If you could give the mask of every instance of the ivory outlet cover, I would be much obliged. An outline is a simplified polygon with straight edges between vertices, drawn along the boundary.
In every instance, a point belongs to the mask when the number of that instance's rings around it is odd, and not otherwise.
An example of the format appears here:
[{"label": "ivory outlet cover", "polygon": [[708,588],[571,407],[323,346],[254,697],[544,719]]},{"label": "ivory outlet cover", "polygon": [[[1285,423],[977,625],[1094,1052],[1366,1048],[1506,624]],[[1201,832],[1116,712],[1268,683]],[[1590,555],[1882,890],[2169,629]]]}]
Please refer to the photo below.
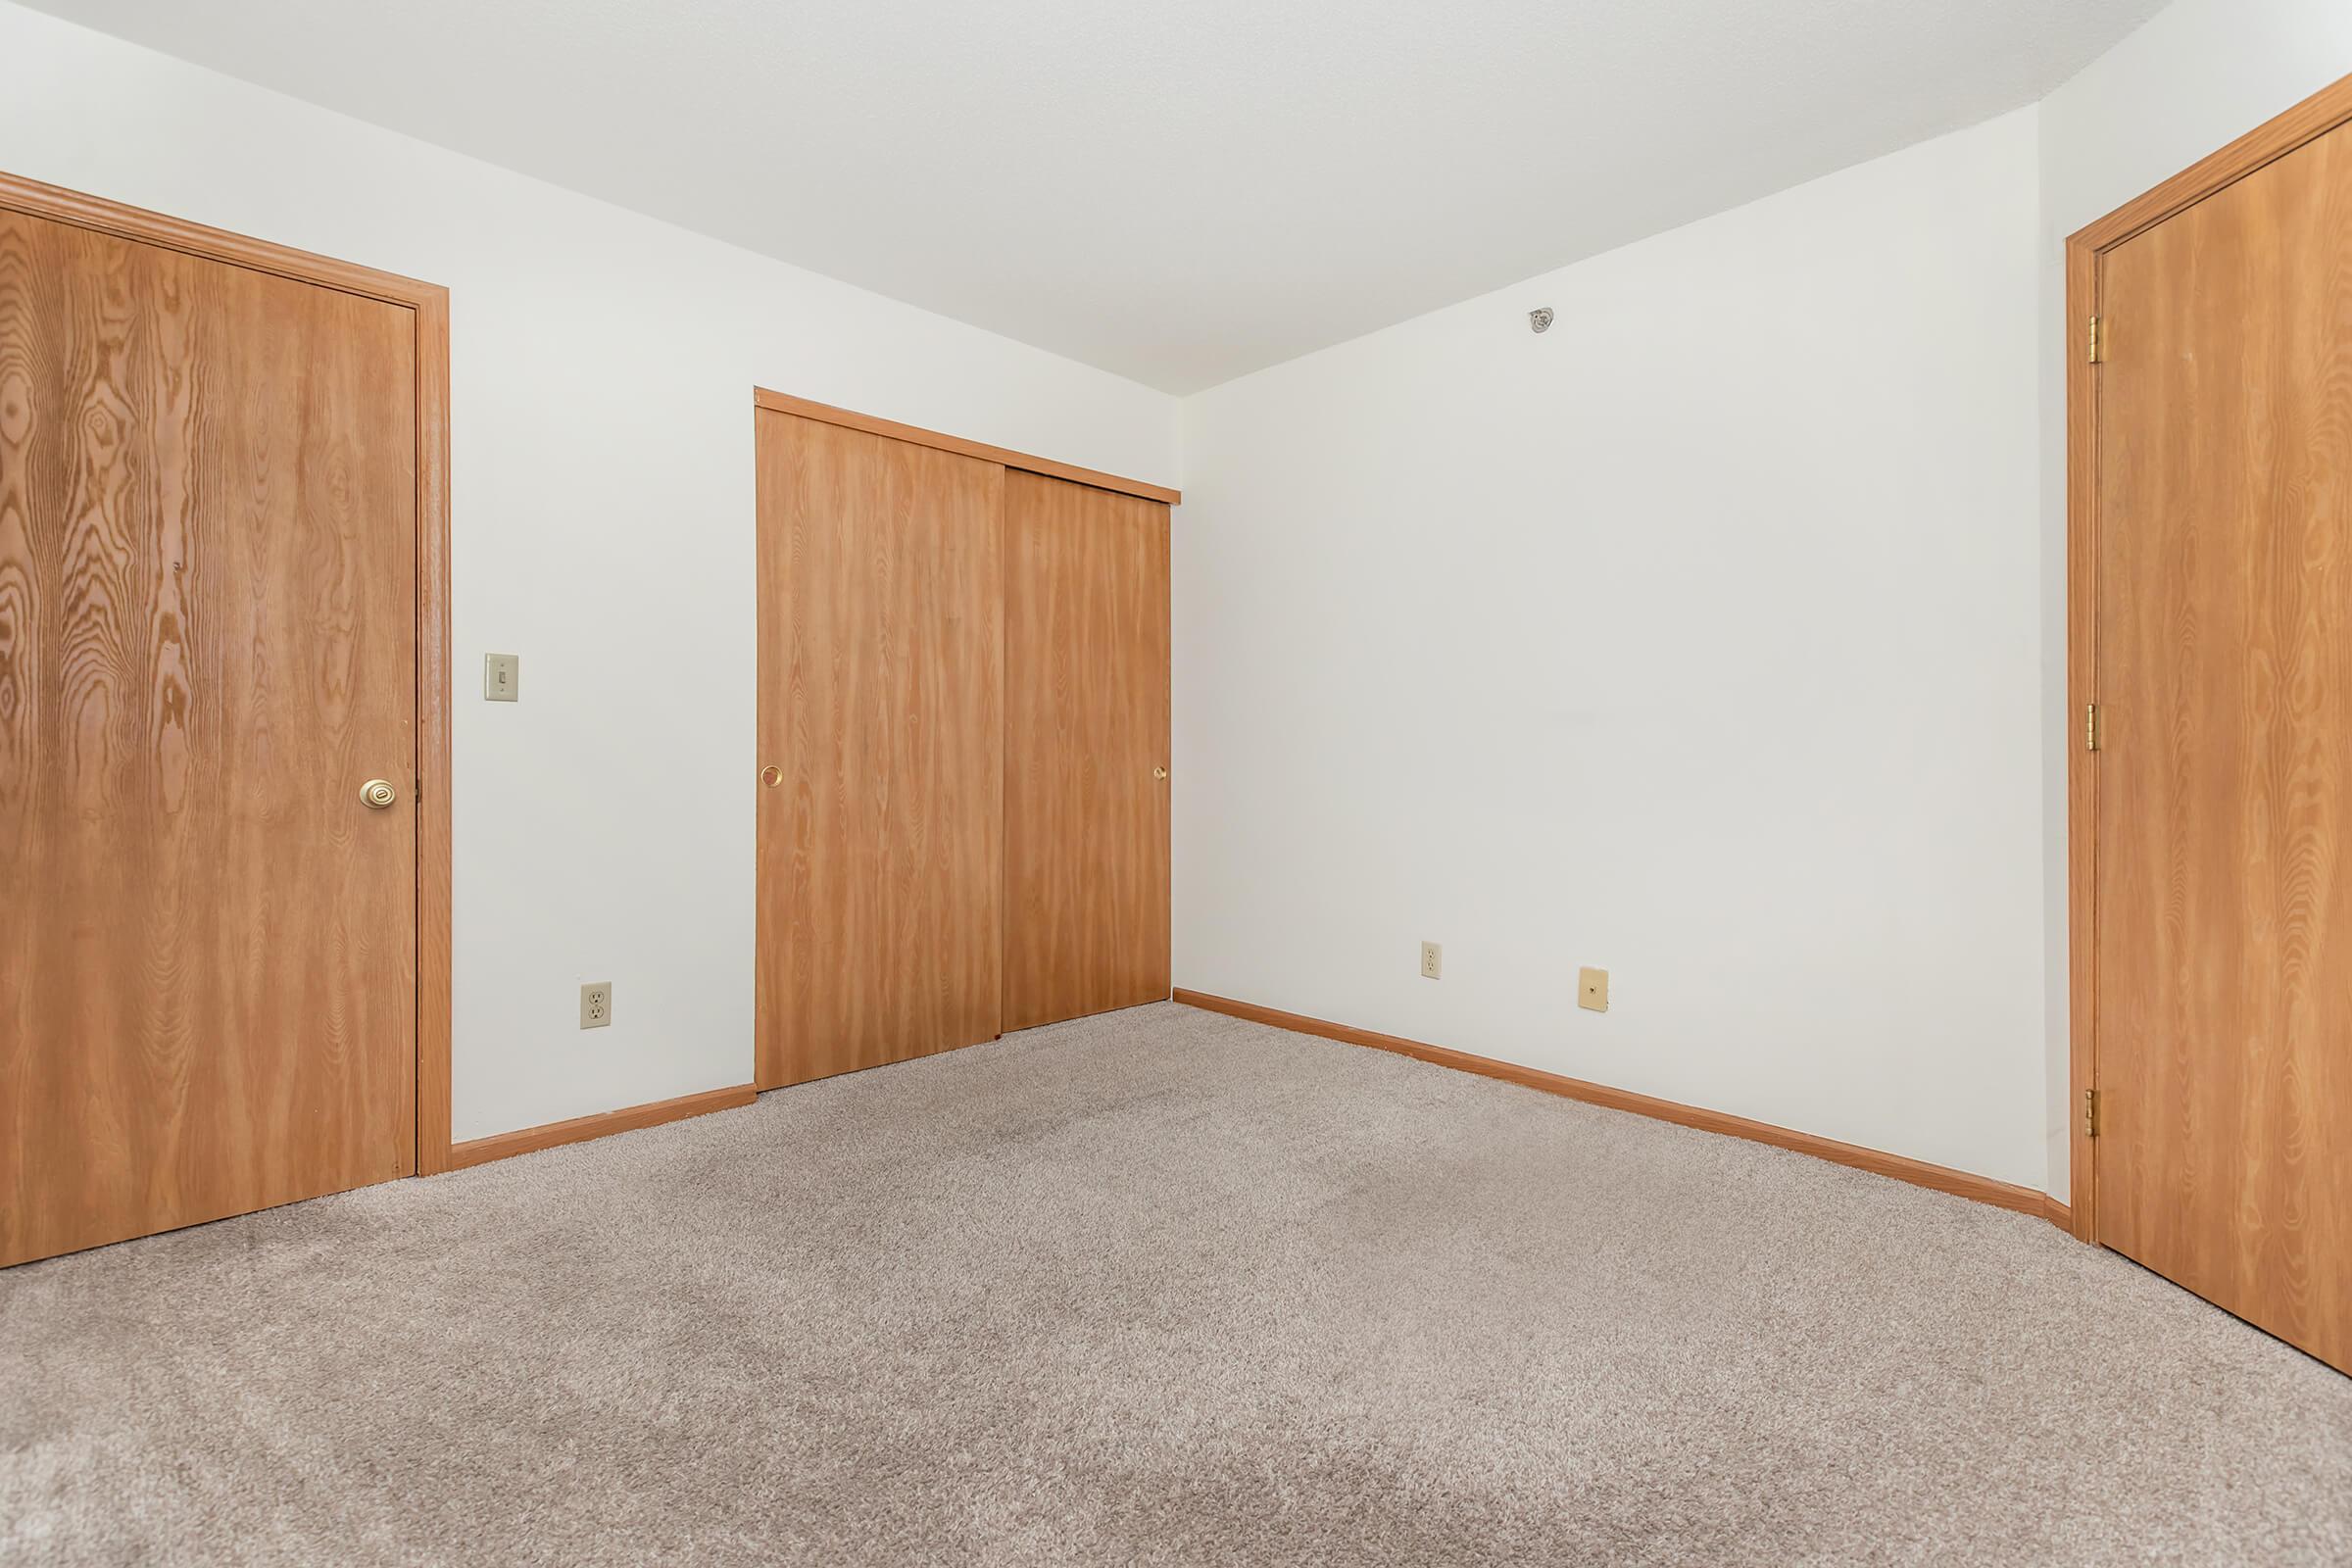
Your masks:
[{"label": "ivory outlet cover", "polygon": [[1578,1005],[1583,1008],[1605,1012],[1608,1007],[1608,972],[1604,969],[1585,967],[1580,969]]}]

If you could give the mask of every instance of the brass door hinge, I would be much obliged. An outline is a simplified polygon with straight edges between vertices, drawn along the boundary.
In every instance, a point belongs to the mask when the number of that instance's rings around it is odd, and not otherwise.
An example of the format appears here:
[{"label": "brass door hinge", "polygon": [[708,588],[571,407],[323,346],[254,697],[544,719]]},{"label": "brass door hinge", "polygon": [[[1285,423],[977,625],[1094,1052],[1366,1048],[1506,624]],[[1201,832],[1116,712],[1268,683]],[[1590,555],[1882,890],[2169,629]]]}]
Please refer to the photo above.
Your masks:
[{"label": "brass door hinge", "polygon": [[2102,735],[2100,707],[2094,703],[2086,705],[2083,733],[2083,744],[2086,751],[2095,752],[2101,749]]},{"label": "brass door hinge", "polygon": [[2082,1128],[2085,1138],[2096,1138],[2099,1134],[2098,1102],[2096,1090],[2084,1090],[2082,1097]]},{"label": "brass door hinge", "polygon": [[2103,322],[2101,317],[2093,316],[2088,318],[2087,344],[2087,363],[2095,365],[2104,363]]}]

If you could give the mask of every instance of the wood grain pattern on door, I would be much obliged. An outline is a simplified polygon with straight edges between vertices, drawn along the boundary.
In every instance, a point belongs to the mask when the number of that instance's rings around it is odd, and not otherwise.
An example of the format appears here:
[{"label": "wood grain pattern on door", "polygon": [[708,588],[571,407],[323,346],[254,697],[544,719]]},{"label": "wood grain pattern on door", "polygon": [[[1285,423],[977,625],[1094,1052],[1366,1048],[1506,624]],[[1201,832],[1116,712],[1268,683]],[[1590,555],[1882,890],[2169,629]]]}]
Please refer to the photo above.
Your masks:
[{"label": "wood grain pattern on door", "polygon": [[[415,318],[410,309],[41,219],[0,211],[0,1263],[52,1254],[399,1176],[414,1167],[415,828],[407,795],[415,764],[416,464]],[[361,785],[374,775],[400,781],[401,803],[380,812],[362,806]]]},{"label": "wood grain pattern on door", "polygon": [[2096,1239],[2338,1367],[2352,1369],[2352,133],[2333,131],[2107,252],[2100,283],[2106,341],[2097,420],[2099,533],[2096,677],[2103,728],[2095,780]]},{"label": "wood grain pattern on door", "polygon": [[1169,509],[1166,505],[1026,472],[1011,472],[1005,480],[1005,829],[1004,1028],[1010,1030],[1154,1001],[1170,996],[1169,758]]},{"label": "wood grain pattern on door", "polygon": [[759,764],[779,782],[758,784],[756,1019],[758,1087],[768,1089],[974,1044],[999,1033],[1003,757],[1002,466],[793,415],[758,410]]}]

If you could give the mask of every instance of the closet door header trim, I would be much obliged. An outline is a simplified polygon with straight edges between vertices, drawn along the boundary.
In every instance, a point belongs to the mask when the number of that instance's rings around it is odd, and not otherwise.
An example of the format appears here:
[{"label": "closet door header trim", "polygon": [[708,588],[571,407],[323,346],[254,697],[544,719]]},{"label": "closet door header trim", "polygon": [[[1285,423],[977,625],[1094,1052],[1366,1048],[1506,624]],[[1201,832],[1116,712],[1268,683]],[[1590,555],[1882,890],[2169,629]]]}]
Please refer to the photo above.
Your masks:
[{"label": "closet door header trim", "polygon": [[1001,464],[1004,466],[1174,506],[1182,502],[1179,490],[1046,459],[756,387],[755,404],[759,408]]}]

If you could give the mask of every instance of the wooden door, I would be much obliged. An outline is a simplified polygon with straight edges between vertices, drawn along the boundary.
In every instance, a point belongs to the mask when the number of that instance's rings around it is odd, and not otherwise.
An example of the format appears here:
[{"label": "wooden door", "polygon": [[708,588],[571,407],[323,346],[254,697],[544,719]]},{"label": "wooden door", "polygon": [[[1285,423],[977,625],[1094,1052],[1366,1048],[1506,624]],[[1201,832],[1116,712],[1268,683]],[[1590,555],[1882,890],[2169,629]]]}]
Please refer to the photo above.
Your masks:
[{"label": "wooden door", "polygon": [[1015,470],[1006,475],[1004,1029],[1010,1030],[1164,999],[1170,995],[1169,753],[1169,509],[1165,504]]},{"label": "wooden door", "polygon": [[764,1090],[994,1039],[999,1026],[1003,756],[1001,554],[1004,470],[1000,465],[763,409],[758,412],[760,781],[758,825],[757,1073]]},{"label": "wooden door", "polygon": [[2095,937],[2096,1239],[2338,1367],[2352,1369],[2352,130],[2309,143],[2105,254],[2100,287],[2106,362],[2098,368],[2096,682],[2103,731],[2096,756]]},{"label": "wooden door", "polygon": [[[52,1254],[383,1180],[414,1168],[416,421],[415,316],[402,306],[0,210],[0,1264]],[[370,810],[360,792],[373,776],[397,781],[397,803]]]}]

